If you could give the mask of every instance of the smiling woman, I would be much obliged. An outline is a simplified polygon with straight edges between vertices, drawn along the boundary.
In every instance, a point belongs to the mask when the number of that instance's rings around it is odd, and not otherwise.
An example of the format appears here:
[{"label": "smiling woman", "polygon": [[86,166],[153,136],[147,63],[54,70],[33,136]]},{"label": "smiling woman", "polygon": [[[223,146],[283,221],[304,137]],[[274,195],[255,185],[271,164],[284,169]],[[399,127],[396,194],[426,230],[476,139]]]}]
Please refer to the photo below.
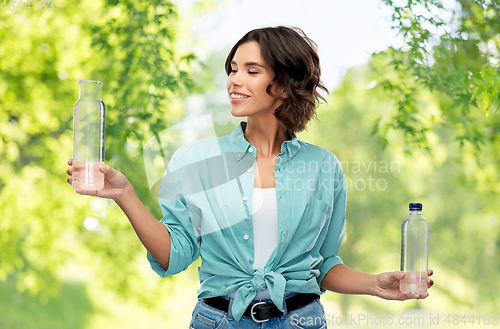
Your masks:
[{"label": "smiling woman", "polygon": [[[388,272],[375,275],[355,271],[344,265],[338,255],[345,233],[346,181],[339,161],[332,152],[297,139],[296,133],[304,129],[315,113],[320,97],[318,89],[326,90],[321,82],[319,61],[314,44],[298,29],[282,27],[251,30],[233,47],[226,61],[227,87],[233,116],[248,118],[238,125],[230,135],[200,140],[179,148],[171,158],[161,183],[159,200],[164,218],[159,222],[154,219],[140,201],[125,176],[109,166],[100,168],[105,175],[105,185],[102,191],[77,191],[82,194],[113,198],[128,217],[138,236],[148,251],[147,256],[153,270],[163,277],[176,274],[184,270],[201,255],[202,261],[199,270],[200,288],[190,327],[195,328],[326,328],[326,319],[319,296],[327,290],[350,294],[368,294],[388,299],[426,298],[427,294],[412,296],[403,295],[399,289],[399,282],[405,275],[401,272]],[[311,324],[302,320],[312,316],[320,320]]]}]

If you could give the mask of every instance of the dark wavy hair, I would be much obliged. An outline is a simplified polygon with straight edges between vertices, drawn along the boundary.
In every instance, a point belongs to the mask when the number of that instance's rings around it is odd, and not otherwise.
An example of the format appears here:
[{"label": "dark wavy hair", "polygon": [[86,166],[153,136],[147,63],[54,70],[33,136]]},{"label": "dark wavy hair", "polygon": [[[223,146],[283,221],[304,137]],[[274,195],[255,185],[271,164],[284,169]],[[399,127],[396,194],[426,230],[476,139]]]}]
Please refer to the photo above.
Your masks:
[{"label": "dark wavy hair", "polygon": [[[325,98],[319,94],[318,88],[328,93],[327,89],[323,84],[320,78],[321,72],[317,46],[300,28],[279,26],[255,29],[249,32],[238,41],[230,51],[225,63],[225,68],[228,76],[231,72],[231,62],[239,46],[247,42],[256,41],[260,46],[262,56],[267,64],[271,67],[275,75],[273,80],[266,89],[267,93],[277,99],[284,103],[275,110],[274,115],[290,135],[294,136],[305,129],[308,123],[314,116],[317,120],[316,112],[320,99],[326,102]],[[271,88],[275,85],[286,92],[286,99],[272,92]]]}]

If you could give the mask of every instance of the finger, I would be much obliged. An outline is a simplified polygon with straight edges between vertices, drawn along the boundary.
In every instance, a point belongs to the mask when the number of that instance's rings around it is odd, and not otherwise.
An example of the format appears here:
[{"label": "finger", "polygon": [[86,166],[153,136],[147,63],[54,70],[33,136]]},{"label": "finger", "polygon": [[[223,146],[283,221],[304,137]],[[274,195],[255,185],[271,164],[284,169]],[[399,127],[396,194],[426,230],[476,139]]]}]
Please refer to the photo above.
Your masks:
[{"label": "finger", "polygon": [[73,159],[71,157],[68,161],[68,165],[72,166]]},{"label": "finger", "polygon": [[68,167],[66,171],[68,175],[72,175],[74,170],[73,167]]},{"label": "finger", "polygon": [[381,277],[382,281],[381,284],[384,286],[388,286],[392,285],[401,280],[405,276],[404,272],[399,271],[395,271],[393,272],[389,272],[383,273],[383,276]]},{"label": "finger", "polygon": [[111,169],[113,169],[108,165],[100,165],[99,168],[100,171],[105,174],[109,174],[111,173]]},{"label": "finger", "polygon": [[67,177],[67,181],[71,186],[72,184],[72,176],[68,176],[70,177]]},{"label": "finger", "polygon": [[402,292],[402,296],[401,300],[405,300],[414,299],[414,295],[410,294],[403,294]]},{"label": "finger", "polygon": [[419,294],[410,294],[404,295],[407,297],[404,299],[424,299],[430,295],[426,292],[427,293]]},{"label": "finger", "polygon": [[432,269],[428,269],[428,276],[434,275],[433,274],[433,270]]},{"label": "finger", "polygon": [[434,283],[432,279],[428,279],[427,282],[428,288],[432,287]]},{"label": "finger", "polygon": [[115,169],[108,165],[101,165],[99,168],[100,171],[105,174],[106,178],[115,178],[119,175],[121,175],[121,173]]},{"label": "finger", "polygon": [[96,190],[76,190],[76,194],[77,193],[81,195],[94,196],[98,196],[98,191]]},{"label": "finger", "polygon": [[100,171],[109,177],[114,177],[117,173],[117,171],[115,169],[108,165],[100,165],[99,168]]},{"label": "finger", "polygon": [[393,272],[389,272],[383,273],[382,280],[386,282],[386,284],[392,284],[397,281],[401,280],[405,276],[404,272],[399,271],[395,271]]}]

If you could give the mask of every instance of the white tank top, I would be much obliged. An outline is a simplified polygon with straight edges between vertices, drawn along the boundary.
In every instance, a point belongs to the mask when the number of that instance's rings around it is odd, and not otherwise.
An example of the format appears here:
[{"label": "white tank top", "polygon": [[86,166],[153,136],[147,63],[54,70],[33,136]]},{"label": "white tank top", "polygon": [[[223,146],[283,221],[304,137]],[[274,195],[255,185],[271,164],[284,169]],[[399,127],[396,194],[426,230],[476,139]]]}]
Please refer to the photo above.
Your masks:
[{"label": "white tank top", "polygon": [[268,260],[271,254],[278,245],[278,220],[276,194],[276,188],[254,188],[252,206],[252,214],[254,241],[254,262],[251,266],[255,269],[264,267]]},{"label": "white tank top", "polygon": [[[253,193],[252,210],[253,231],[254,239],[254,262],[252,265],[253,269],[264,268],[272,252],[277,248],[278,242],[278,218],[276,192],[276,188],[258,188],[254,187]],[[258,291],[254,299],[270,299],[270,295],[268,289],[262,291]],[[234,299],[236,291],[226,296]],[[285,290],[285,296],[291,293]]]}]

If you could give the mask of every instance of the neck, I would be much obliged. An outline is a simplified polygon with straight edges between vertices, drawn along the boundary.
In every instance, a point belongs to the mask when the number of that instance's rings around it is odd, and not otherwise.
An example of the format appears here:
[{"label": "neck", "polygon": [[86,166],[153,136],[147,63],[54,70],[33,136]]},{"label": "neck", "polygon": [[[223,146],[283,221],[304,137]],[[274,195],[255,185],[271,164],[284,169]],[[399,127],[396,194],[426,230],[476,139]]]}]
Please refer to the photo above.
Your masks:
[{"label": "neck", "polygon": [[285,128],[279,123],[277,119],[273,117],[273,121],[268,118],[263,118],[247,117],[247,125],[244,134],[246,140],[257,148],[257,155],[266,158],[276,157],[281,151],[281,144],[285,141],[291,139]]}]

